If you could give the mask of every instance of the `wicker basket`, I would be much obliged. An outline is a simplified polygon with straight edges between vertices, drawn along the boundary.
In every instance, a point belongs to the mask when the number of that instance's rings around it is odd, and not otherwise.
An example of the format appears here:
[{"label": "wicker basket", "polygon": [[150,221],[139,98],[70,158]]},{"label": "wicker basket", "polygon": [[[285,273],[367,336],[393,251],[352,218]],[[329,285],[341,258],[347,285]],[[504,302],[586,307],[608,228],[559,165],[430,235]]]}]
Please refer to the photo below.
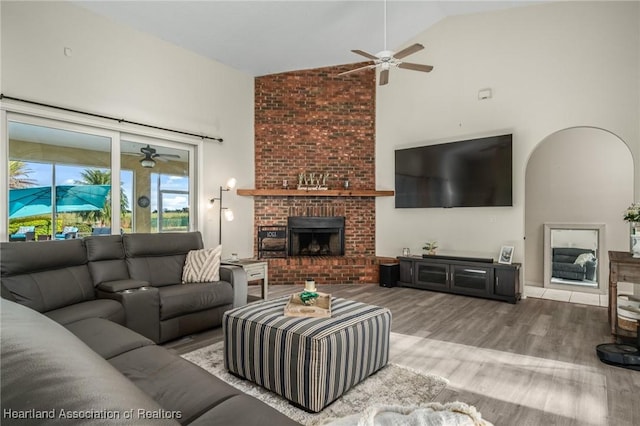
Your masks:
[{"label": "wicker basket", "polygon": [[640,301],[635,297],[627,295],[621,295],[617,298],[619,303],[617,311],[618,322],[618,326],[622,329],[632,332],[637,332],[638,328],[638,323],[640,320]]}]

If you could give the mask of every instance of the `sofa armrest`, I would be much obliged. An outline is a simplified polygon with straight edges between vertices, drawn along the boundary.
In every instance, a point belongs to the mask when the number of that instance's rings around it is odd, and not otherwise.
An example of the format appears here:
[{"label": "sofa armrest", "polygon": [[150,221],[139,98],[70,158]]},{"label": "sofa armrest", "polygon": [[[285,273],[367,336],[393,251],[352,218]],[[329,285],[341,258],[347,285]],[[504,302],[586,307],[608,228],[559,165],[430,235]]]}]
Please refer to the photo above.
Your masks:
[{"label": "sofa armrest", "polygon": [[597,280],[596,276],[597,266],[597,262],[595,261],[587,261],[585,264],[585,279],[590,280]]},{"label": "sofa armrest", "polygon": [[139,333],[157,343],[160,341],[160,302],[159,291],[157,288],[148,286],[148,282],[135,280],[120,280],[140,283],[144,286],[121,290],[116,292],[102,291],[99,285],[96,295],[100,298],[105,298],[117,300],[124,306],[126,320],[125,321],[126,327]]},{"label": "sofa armrest", "polygon": [[128,279],[122,280],[117,280],[105,282],[101,283],[97,286],[98,290],[109,293],[115,293],[127,290],[137,289],[143,287],[149,286],[148,282],[140,280]]},{"label": "sofa armrest", "polygon": [[239,266],[227,265],[220,265],[220,279],[228,282],[232,285],[234,293],[233,306],[234,308],[246,305],[247,304],[248,286],[247,276],[245,270]]}]

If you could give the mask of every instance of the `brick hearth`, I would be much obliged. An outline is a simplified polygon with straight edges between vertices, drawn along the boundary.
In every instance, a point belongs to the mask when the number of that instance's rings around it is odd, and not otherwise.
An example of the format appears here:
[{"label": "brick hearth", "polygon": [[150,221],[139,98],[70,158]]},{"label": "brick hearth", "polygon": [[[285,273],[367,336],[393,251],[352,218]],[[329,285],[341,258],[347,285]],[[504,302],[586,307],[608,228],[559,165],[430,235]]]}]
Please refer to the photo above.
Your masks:
[{"label": "brick hearth", "polygon": [[[347,66],[308,70],[258,77],[255,82],[255,180],[257,189],[282,188],[282,183],[286,178],[291,188],[296,186],[298,173],[328,174],[327,183],[330,189],[339,189],[348,178],[352,189],[375,189],[375,74],[371,72],[358,73],[343,77],[336,77],[338,73],[354,68]],[[345,256],[317,257],[293,257],[269,260],[269,281],[273,284],[302,284],[305,278],[312,277],[320,284],[347,283],[378,283],[378,261],[375,255],[375,199],[371,197],[335,197],[255,196],[255,232],[260,225],[286,225],[288,216],[345,216]],[[257,254],[257,238],[253,249]]]}]

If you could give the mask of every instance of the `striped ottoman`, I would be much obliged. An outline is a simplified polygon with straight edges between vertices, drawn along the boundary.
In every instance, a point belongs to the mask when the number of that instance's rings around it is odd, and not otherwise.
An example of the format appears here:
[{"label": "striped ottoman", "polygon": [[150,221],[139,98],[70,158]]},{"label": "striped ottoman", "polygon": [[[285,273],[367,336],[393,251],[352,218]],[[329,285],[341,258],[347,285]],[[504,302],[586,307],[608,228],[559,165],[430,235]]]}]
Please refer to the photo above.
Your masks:
[{"label": "striped ottoman", "polygon": [[332,318],[303,318],[285,317],[283,313],[288,297],[252,304],[228,311],[224,314],[223,321],[225,367],[232,373],[267,388],[309,411],[318,412],[351,388],[387,364],[389,353],[389,338],[391,322],[391,313],[388,309],[349,300],[332,298]]}]

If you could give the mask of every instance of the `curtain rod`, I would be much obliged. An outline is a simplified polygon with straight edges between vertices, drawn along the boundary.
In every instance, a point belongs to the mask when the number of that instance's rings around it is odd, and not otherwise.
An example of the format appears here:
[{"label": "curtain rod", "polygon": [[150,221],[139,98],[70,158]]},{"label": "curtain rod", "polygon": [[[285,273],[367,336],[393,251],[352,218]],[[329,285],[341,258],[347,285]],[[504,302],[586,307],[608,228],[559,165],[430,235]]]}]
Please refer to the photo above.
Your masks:
[{"label": "curtain rod", "polygon": [[162,127],[128,120],[94,113],[43,103],[4,95],[5,94],[0,94],[0,100],[5,99],[21,102],[44,107],[52,108],[64,111],[86,115],[98,118],[111,120],[123,123],[165,131],[196,137],[205,140],[205,139],[214,140],[221,143],[224,142],[222,138],[208,136]]}]

